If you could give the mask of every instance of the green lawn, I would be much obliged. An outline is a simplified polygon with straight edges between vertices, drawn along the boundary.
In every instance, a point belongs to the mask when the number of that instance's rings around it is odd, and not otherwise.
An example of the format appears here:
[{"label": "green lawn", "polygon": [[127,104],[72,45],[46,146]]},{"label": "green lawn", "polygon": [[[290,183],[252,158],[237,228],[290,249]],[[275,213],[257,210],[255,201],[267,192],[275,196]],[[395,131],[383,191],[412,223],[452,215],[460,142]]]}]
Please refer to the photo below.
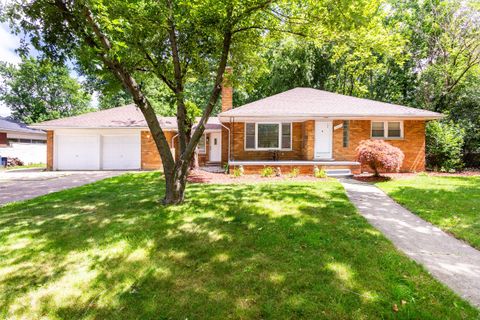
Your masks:
[{"label": "green lawn", "polygon": [[[332,180],[307,183],[291,182],[226,185],[189,185],[185,205],[165,208],[159,205],[163,183],[159,173],[125,175],[0,208],[0,318],[135,319],[293,319],[301,318],[354,319],[390,318],[395,319],[470,319],[480,317],[479,312],[429,276],[421,267],[397,252],[389,242],[357,213],[338,182]],[[394,304],[398,305],[398,313],[391,310]]]},{"label": "green lawn", "polygon": [[426,220],[459,238],[468,242],[476,248],[480,249],[480,176],[472,177],[447,177],[417,176],[413,178],[393,180],[376,184],[381,188],[399,203]]}]

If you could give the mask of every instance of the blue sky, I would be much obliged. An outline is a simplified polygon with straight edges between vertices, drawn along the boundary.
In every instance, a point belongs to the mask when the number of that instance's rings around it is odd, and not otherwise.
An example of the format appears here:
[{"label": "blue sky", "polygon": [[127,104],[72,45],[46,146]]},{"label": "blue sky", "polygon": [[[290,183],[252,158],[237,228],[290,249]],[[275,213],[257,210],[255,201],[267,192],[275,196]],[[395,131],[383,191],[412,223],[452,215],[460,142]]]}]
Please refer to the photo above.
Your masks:
[{"label": "blue sky", "polygon": [[[8,25],[4,23],[0,23],[0,40],[1,38],[0,47],[0,61],[4,61],[16,64],[20,62],[19,56],[15,53],[15,49],[19,47],[20,43],[20,38],[16,36],[11,34],[9,31]],[[0,103],[0,116],[5,116],[10,114],[10,110],[6,107]]]},{"label": "blue sky", "polygon": [[[21,60],[15,51],[20,45],[20,36],[15,35],[11,34],[8,24],[4,23],[0,23],[0,61],[3,61],[14,64],[18,64]],[[4,105],[0,101],[0,116],[6,116],[10,115],[10,110]],[[95,93],[92,98],[92,104],[95,108],[98,105],[97,96]],[[71,76],[82,79],[77,73],[70,68],[70,72]]]}]

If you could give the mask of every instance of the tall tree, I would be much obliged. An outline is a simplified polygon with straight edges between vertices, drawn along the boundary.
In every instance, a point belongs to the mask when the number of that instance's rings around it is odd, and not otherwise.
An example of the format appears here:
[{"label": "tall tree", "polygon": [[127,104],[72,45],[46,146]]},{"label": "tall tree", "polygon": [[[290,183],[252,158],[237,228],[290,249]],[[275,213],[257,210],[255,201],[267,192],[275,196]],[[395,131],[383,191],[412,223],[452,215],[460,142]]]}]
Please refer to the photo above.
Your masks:
[{"label": "tall tree", "polygon": [[[285,29],[292,6],[288,1],[260,0],[245,0],[229,1],[207,0],[200,1],[180,0],[145,1],[135,0],[130,1],[116,0],[111,1],[95,0],[84,1],[62,0],[33,0],[10,3],[5,11],[5,16],[11,23],[15,31],[27,33],[35,47],[53,58],[62,59],[69,57],[75,59],[86,72],[111,72],[130,94],[145,118],[162,159],[166,181],[165,204],[176,204],[183,201],[188,168],[198,142],[203,133],[207,121],[219,97],[225,68],[229,59],[233,65],[240,62],[245,53],[253,50],[255,44],[265,38],[268,30]],[[180,159],[174,159],[151,102],[139,80],[142,76],[155,77],[163,82],[175,95]],[[204,102],[202,117],[193,131],[193,119],[189,116],[189,107],[193,105],[189,100],[186,84],[191,77],[210,79],[210,91]],[[231,48],[235,48],[235,54],[230,58]]]},{"label": "tall tree", "polygon": [[71,116],[91,111],[90,104],[91,96],[85,91],[80,83],[69,74],[69,70],[66,66],[52,63],[49,59],[38,59],[32,57],[28,58],[23,58],[19,65],[14,65],[0,62],[0,99],[5,105],[11,109],[12,114],[15,118],[28,124],[36,122]]}]

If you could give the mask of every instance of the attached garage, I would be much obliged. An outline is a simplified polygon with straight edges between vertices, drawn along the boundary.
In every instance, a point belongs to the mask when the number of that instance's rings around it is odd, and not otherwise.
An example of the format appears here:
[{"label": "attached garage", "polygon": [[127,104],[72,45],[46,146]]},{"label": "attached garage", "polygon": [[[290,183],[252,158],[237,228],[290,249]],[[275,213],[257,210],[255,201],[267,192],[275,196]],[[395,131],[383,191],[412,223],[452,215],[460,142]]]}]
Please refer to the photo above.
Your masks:
[{"label": "attached garage", "polygon": [[[71,117],[46,121],[32,126],[47,132],[47,170],[155,170],[163,168],[162,162],[156,145],[143,115],[134,104],[121,107],[107,109]],[[217,162],[221,160],[221,127],[216,118],[212,118],[207,124],[205,133],[208,135],[214,131],[216,135],[212,135],[211,139],[204,139],[204,151],[199,160]],[[176,135],[178,131],[175,117],[159,117],[158,121],[163,130],[171,151],[175,152]],[[211,159],[207,157],[213,152]]]},{"label": "attached garage", "polygon": [[129,170],[140,169],[140,158],[141,152],[140,133],[124,135],[103,135],[101,140],[102,146],[101,148],[102,152],[102,156],[101,161],[103,170],[123,170],[127,169]]},{"label": "attached garage", "polygon": [[53,139],[55,144],[54,151],[55,156],[54,165],[54,170],[136,170],[141,168],[141,149],[140,130],[97,129],[75,130],[62,129],[56,131]]},{"label": "attached garage", "polygon": [[76,134],[59,134],[55,136],[56,146],[56,170],[98,170],[100,166],[99,157],[99,136],[94,134],[74,135]]}]

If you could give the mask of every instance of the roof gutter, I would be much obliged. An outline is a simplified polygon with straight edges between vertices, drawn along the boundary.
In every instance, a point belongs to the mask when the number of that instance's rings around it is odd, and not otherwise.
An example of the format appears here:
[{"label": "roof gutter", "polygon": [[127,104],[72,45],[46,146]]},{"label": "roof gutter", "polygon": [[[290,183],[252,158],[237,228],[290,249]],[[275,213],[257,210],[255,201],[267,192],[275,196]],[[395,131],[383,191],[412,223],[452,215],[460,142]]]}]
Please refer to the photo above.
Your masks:
[{"label": "roof gutter", "polygon": [[[284,115],[280,116],[270,115],[247,115],[235,116],[236,119],[241,121],[272,120],[294,120],[298,121],[315,120],[360,120],[383,119],[415,120],[436,120],[446,117],[442,114],[437,115],[425,116],[391,115],[367,115],[363,116],[341,115],[335,115],[331,116],[325,115]],[[231,116],[219,116],[220,122],[228,122]]]}]

